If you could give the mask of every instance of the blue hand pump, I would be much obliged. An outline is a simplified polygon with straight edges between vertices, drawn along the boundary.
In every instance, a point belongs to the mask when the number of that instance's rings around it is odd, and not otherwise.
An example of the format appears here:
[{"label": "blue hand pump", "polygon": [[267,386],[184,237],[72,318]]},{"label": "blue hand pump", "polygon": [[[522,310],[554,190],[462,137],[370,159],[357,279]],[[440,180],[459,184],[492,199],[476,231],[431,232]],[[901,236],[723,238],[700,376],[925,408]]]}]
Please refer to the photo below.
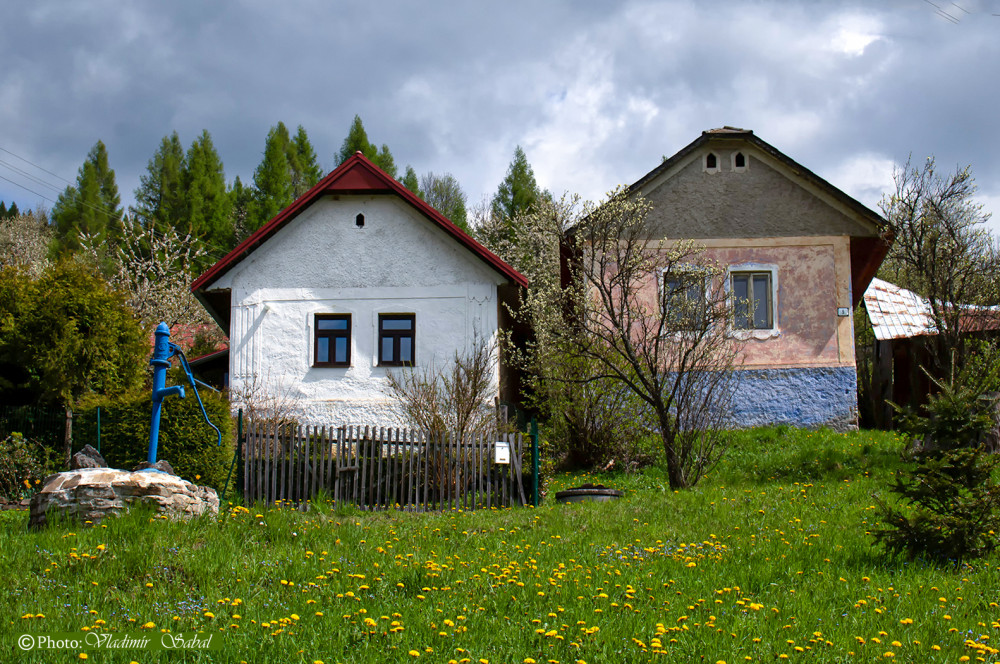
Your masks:
[{"label": "blue hand pump", "polygon": [[[170,331],[165,322],[160,322],[154,333],[154,348],[150,363],[153,367],[152,406],[152,414],[147,462],[151,464],[156,464],[161,412],[163,399],[172,395],[177,395],[181,398],[185,398],[185,390],[183,386],[165,387],[166,373],[171,364],[171,358],[176,355],[180,358],[181,364],[193,389],[206,421],[218,434],[218,445],[222,444],[222,432],[209,418],[199,394],[196,383],[186,359],[180,348],[169,341]],[[154,469],[145,470],[159,472]]]}]

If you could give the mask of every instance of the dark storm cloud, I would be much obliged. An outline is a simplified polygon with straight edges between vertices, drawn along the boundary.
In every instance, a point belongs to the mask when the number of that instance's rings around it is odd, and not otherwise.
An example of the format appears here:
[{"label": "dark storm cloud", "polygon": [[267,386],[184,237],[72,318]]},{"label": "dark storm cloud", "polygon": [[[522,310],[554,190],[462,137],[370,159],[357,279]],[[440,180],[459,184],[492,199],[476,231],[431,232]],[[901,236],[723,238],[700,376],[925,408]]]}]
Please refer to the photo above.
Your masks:
[{"label": "dark storm cloud", "polygon": [[[958,23],[939,16],[927,2],[902,0],[872,8],[869,3],[519,2],[512,3],[314,2],[174,2],[168,3],[62,2],[10,3],[4,10],[5,38],[0,44],[0,146],[71,180],[89,148],[100,138],[106,142],[126,202],[162,136],[177,130],[186,146],[203,128],[210,131],[231,178],[251,179],[269,128],[278,121],[307,128],[324,168],[330,169],[353,116],[360,113],[373,142],[389,144],[399,166],[456,174],[473,203],[494,190],[517,144],[523,145],[541,183],[556,193],[569,189],[593,198],[617,183],[633,181],[708,128],[728,124],[752,128],[765,140],[871,206],[891,180],[891,163],[934,154],[943,168],[972,163],[986,203],[1000,202],[1000,161],[992,127],[1000,62],[1000,1],[959,2]],[[33,207],[39,198],[0,179],[0,198]],[[0,174],[53,198],[56,194],[0,165]],[[66,183],[32,170],[60,188]],[[18,164],[5,152],[0,161]]]}]

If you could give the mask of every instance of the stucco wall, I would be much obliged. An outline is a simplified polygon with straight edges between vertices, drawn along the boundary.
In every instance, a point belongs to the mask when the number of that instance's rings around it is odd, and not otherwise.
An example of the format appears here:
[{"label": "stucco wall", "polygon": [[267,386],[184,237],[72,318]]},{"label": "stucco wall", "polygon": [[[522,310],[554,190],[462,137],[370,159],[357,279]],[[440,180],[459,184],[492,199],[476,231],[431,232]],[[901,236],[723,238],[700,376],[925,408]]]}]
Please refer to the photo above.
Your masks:
[{"label": "stucco wall", "polygon": [[788,424],[807,427],[827,426],[838,431],[857,429],[857,382],[855,369],[851,367],[829,367],[823,368],[741,370],[736,397],[733,401],[731,422],[733,426],[748,427],[772,424]]},{"label": "stucco wall", "polygon": [[[407,205],[389,196],[346,196],[318,201],[218,281],[217,287],[232,289],[230,373],[233,393],[261,392],[290,406],[303,423],[407,425],[398,409],[384,392],[386,368],[377,366],[378,313],[415,313],[415,371],[444,367],[457,352],[471,351],[474,336],[491,342],[497,334],[497,287],[502,278]],[[351,366],[347,368],[312,367],[315,313],[351,313]],[[364,228],[357,228],[354,220],[359,213],[366,215]]]},{"label": "stucco wall", "polygon": [[[814,237],[711,240],[696,240],[704,249],[703,260],[717,264],[723,269],[747,270],[766,267],[772,270],[772,294],[776,303],[775,328],[770,332],[738,334],[743,344],[741,363],[748,368],[783,367],[854,366],[853,316],[839,316],[838,308],[851,309],[849,242],[847,237]],[[654,273],[645,287],[650,306],[656,307],[660,285]],[[728,282],[721,280],[714,288],[725,288]]]},{"label": "stucco wall", "polygon": [[[831,199],[808,187],[772,159],[744,145],[725,149],[711,148],[720,161],[720,172],[706,173],[703,167],[704,149],[689,156],[687,160],[644,186],[641,192],[654,207],[649,218],[656,237],[687,238],[760,238],[785,236],[842,235],[868,236],[877,234],[877,230],[852,218]],[[742,172],[733,172],[730,155],[738,149],[747,154],[747,168]]]},{"label": "stucco wall", "polygon": [[851,312],[850,271],[848,237],[801,237],[797,238],[769,238],[752,241],[716,241],[707,243],[706,256],[729,268],[751,265],[775,265],[777,316],[773,335],[762,338],[751,336],[744,341],[743,362],[748,367],[854,366],[853,316],[838,316],[838,308],[846,307]]}]

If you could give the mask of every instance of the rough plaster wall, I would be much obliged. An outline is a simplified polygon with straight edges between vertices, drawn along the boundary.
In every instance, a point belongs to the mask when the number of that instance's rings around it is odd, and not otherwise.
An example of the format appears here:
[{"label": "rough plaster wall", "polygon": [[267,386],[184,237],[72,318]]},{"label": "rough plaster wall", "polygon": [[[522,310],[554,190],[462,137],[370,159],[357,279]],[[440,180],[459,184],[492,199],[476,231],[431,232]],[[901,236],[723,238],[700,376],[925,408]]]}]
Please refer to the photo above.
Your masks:
[{"label": "rough plaster wall", "polygon": [[732,423],[742,428],[772,424],[786,424],[805,427],[827,426],[838,431],[857,430],[857,379],[854,367],[831,367],[827,368],[744,370],[740,373],[738,390],[732,406]]},{"label": "rough plaster wall", "polygon": [[746,366],[816,366],[841,364],[837,331],[837,305],[834,287],[836,276],[834,249],[831,245],[802,245],[794,246],[715,248],[707,250],[706,255],[724,265],[734,265],[750,263],[778,265],[777,320],[778,336],[765,339],[748,339],[744,348],[744,361]]},{"label": "rough plaster wall", "polygon": [[[750,367],[854,366],[853,337],[847,338],[847,348],[840,348],[845,339],[839,333],[840,318],[837,314],[837,307],[850,306],[849,290],[838,300],[835,286],[838,276],[846,278],[850,266],[837,266],[835,242],[844,241],[840,238],[813,239],[807,237],[790,244],[772,245],[763,240],[760,246],[712,246],[705,249],[704,258],[723,267],[752,264],[777,265],[777,335],[747,339],[743,348],[742,363]],[[651,275],[643,296],[651,306],[656,306],[660,286],[656,275]]]},{"label": "rough plaster wall", "polygon": [[[230,333],[232,390],[237,394],[255,384],[291,407],[302,423],[347,424],[407,425],[396,405],[384,393],[387,369],[377,366],[377,322],[379,313],[414,313],[416,317],[415,354],[417,372],[446,366],[456,353],[470,350],[474,335],[493,341],[497,331],[497,285],[503,279],[425,219],[391,198],[345,197],[341,200],[324,199],[311,207],[230,272],[221,287],[231,287],[234,308]],[[317,313],[351,313],[351,368],[313,368],[313,315]],[[359,211],[365,215],[365,228],[357,229],[354,220]]]},{"label": "rough plaster wall", "polygon": [[745,238],[820,235],[871,235],[873,231],[850,218],[770,166],[755,153],[744,149],[748,159],[746,170],[740,174],[731,170],[731,150],[714,150],[721,163],[721,172],[705,173],[702,167],[704,152],[694,154],[685,165],[668,177],[654,180],[641,192],[654,207],[650,217],[656,237],[685,238]]}]

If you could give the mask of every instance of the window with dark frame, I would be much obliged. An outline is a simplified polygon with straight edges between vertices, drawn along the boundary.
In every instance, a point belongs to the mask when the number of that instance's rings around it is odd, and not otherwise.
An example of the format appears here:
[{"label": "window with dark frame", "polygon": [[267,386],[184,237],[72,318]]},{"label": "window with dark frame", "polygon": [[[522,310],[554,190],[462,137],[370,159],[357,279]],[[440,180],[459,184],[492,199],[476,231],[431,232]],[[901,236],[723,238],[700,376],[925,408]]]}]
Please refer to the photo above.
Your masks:
[{"label": "window with dark frame", "polygon": [[740,169],[745,168],[746,164],[746,159],[742,152],[737,152],[734,158],[734,167]]},{"label": "window with dark frame", "polygon": [[413,366],[415,354],[415,314],[379,314],[378,366]]},{"label": "window with dark frame", "polygon": [[691,331],[704,329],[707,324],[706,305],[707,307],[705,275],[699,270],[663,272],[662,280],[662,305],[664,309],[664,322],[668,328]]},{"label": "window with dark frame", "polygon": [[314,322],[314,367],[349,367],[351,360],[351,314],[316,314]]},{"label": "window with dark frame", "polygon": [[710,170],[717,168],[717,156],[713,153],[708,153],[706,157],[705,164],[706,168]]},{"label": "window with dark frame", "polygon": [[731,286],[734,299],[733,307],[734,315],[734,328],[741,330],[766,330],[774,328],[773,315],[773,302],[771,272],[767,271],[731,272]]}]

